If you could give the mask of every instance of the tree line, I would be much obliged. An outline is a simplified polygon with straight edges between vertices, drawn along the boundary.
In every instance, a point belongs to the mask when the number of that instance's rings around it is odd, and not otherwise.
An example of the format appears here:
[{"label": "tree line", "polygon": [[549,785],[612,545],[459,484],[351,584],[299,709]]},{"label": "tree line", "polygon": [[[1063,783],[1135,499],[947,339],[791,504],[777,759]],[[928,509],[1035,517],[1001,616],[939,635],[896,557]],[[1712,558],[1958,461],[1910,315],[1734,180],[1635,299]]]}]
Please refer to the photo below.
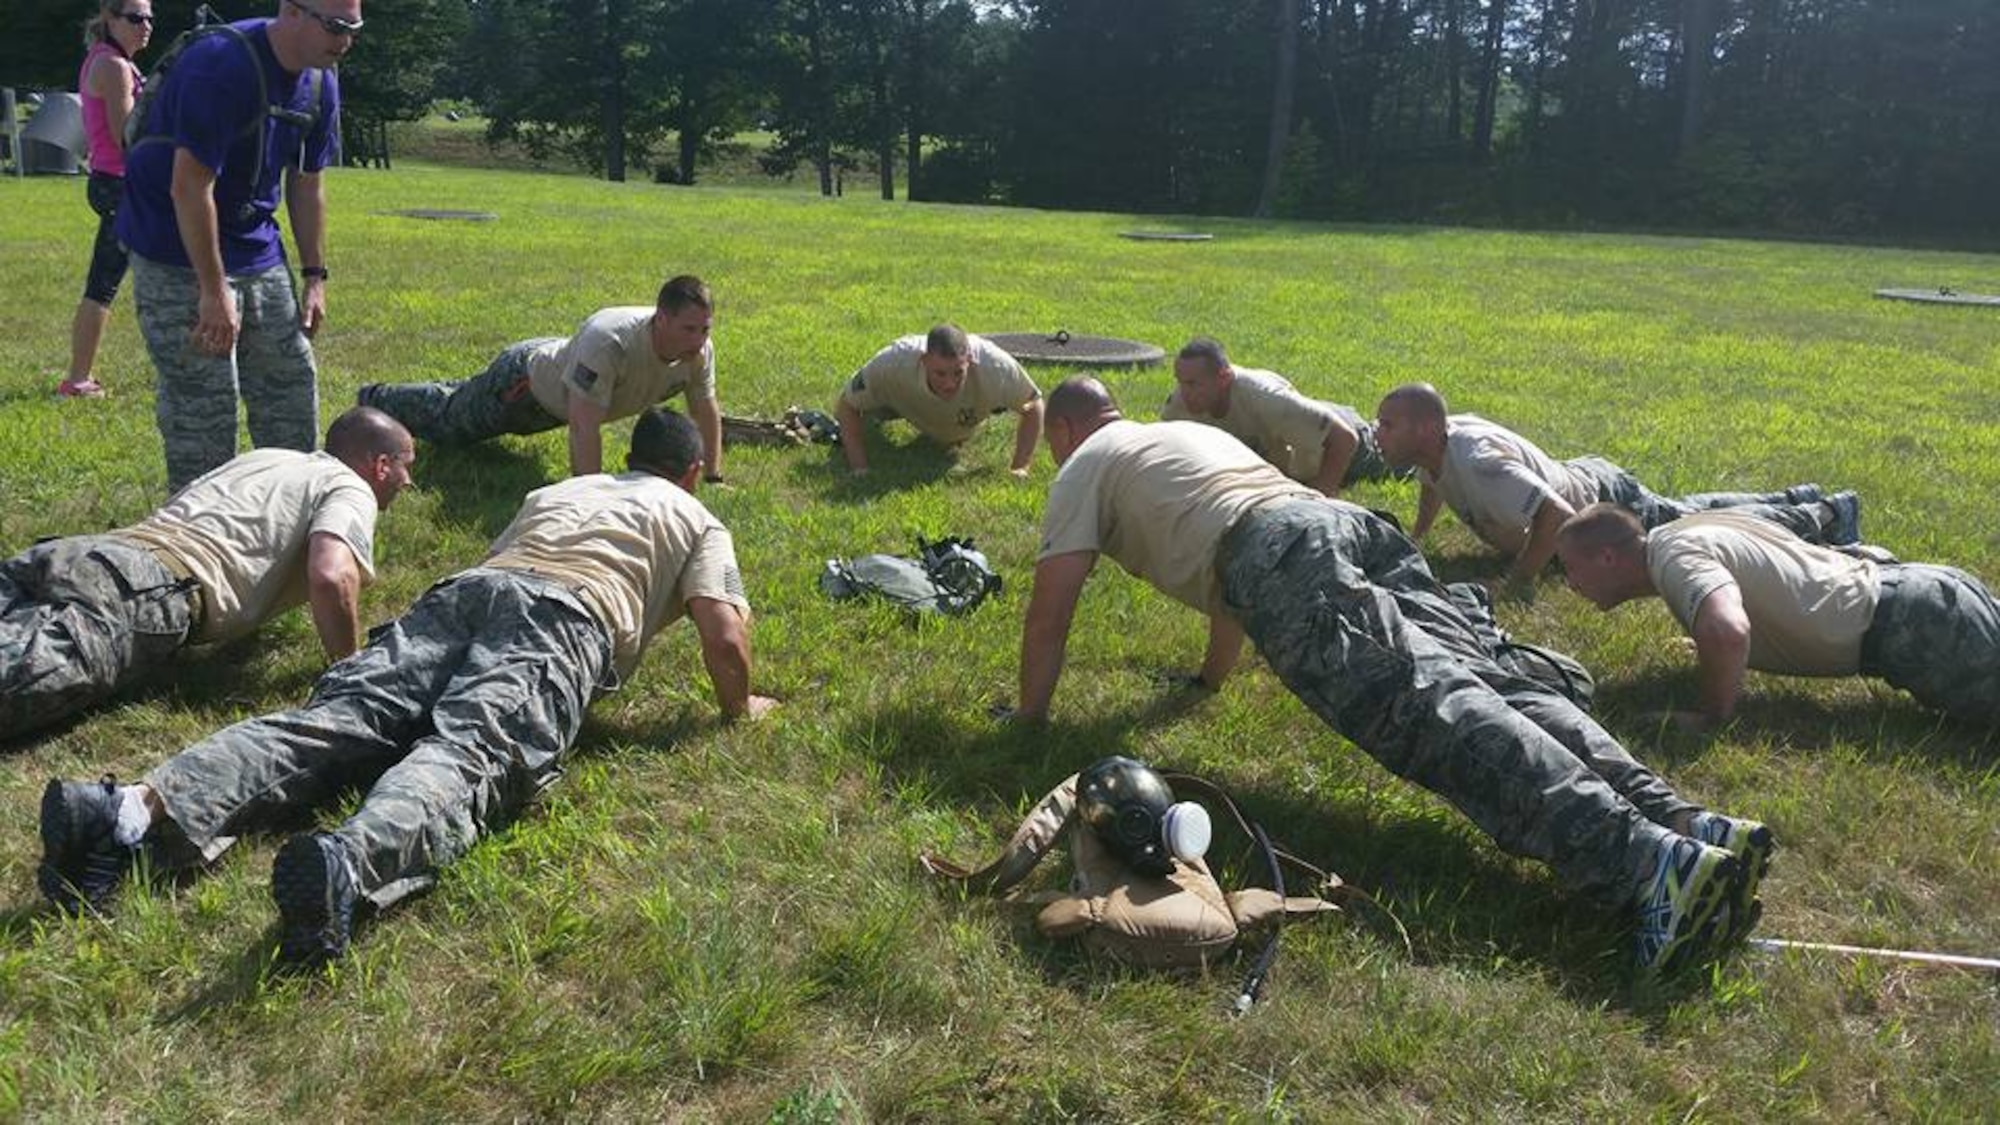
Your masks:
[{"label": "tree line", "polygon": [[[716,145],[748,129],[770,132],[766,171],[811,176],[827,194],[848,176],[872,178],[883,196],[1055,207],[1325,218],[1724,228],[1872,235],[1992,235],[2000,231],[2000,5],[1990,0],[454,0],[367,0],[368,30],[342,72],[356,124],[414,117],[436,96],[468,97],[486,112],[491,133],[621,180],[636,172],[692,184]],[[0,79],[73,82],[75,11],[42,4],[0,55]],[[59,8],[70,46],[49,43],[40,8]],[[161,42],[192,2],[159,0]],[[216,2],[230,16],[261,13],[268,3]]]}]

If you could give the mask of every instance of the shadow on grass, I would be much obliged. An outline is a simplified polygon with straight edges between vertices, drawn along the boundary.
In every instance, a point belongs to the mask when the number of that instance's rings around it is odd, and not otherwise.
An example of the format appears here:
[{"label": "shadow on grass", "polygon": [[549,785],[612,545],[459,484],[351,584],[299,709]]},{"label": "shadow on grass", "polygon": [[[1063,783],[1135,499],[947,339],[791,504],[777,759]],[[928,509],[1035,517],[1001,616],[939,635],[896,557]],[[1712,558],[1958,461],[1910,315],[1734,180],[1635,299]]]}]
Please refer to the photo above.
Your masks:
[{"label": "shadow on grass", "polygon": [[[1477,831],[1454,814],[1381,817],[1362,791],[1309,796],[1252,784],[1226,774],[1202,770],[1203,776],[1231,792],[1247,815],[1261,822],[1281,847],[1337,872],[1391,913],[1408,929],[1417,963],[1492,967],[1528,963],[1587,1005],[1625,1002],[1629,994],[1629,919],[1558,888],[1552,879],[1478,841]],[[1038,799],[1065,776],[1110,753],[1131,752],[1145,730],[1172,722],[1203,703],[1206,694],[1182,692],[1157,697],[1146,707],[1038,728],[985,725],[969,727],[943,716],[905,709],[879,713],[850,726],[849,745],[874,747],[888,788],[920,791],[932,800],[985,814]],[[1218,821],[1218,840],[1210,855],[1226,887],[1266,883],[1239,831]],[[1069,986],[1089,986],[1071,957],[1045,959],[1051,979]],[[1363,905],[1352,911],[1354,920],[1400,948],[1394,925]]]},{"label": "shadow on grass", "polygon": [[825,501],[860,505],[895,493],[932,484],[946,477],[960,462],[957,452],[921,436],[899,443],[887,441],[877,430],[869,435],[869,473],[858,477],[848,470],[840,447],[828,447],[824,460],[808,456],[793,463],[789,470],[792,480]]},{"label": "shadow on grass", "polygon": [[1916,756],[1942,763],[1978,768],[2000,762],[2000,732],[1924,709],[1906,697],[1890,703],[1852,701],[1833,705],[1801,695],[1752,693],[1740,701],[1735,720],[1715,735],[1686,734],[1662,722],[1643,723],[1642,716],[1676,706],[1689,709],[1699,694],[1695,671],[1691,667],[1653,670],[1598,687],[1599,708],[1633,741],[1650,749],[1658,746],[1657,761],[1641,753],[1651,764],[1672,766],[1696,760],[1717,737],[1739,742],[1767,742],[1806,752],[1852,746],[1868,757],[1890,762]]},{"label": "shadow on grass", "polygon": [[266,991],[267,985],[272,979],[273,952],[277,944],[278,930],[275,923],[250,946],[239,953],[177,1004],[161,1013],[156,1021],[161,1027],[197,1023],[210,1014],[224,1014],[254,1000]]},{"label": "shadow on grass", "polygon": [[442,519],[455,526],[478,529],[485,539],[495,539],[514,519],[526,494],[551,482],[539,456],[496,440],[467,446],[425,445],[414,467],[412,476],[419,487],[439,494],[444,502],[437,506]]},{"label": "shadow on grass", "polygon": [[103,702],[34,729],[0,736],[0,757],[61,736],[105,709],[133,704],[155,704],[180,710],[214,708],[234,701],[303,697],[317,676],[313,671],[290,668],[281,662],[260,659],[268,654],[255,635],[220,645],[198,645],[176,654],[169,665],[151,671]]}]

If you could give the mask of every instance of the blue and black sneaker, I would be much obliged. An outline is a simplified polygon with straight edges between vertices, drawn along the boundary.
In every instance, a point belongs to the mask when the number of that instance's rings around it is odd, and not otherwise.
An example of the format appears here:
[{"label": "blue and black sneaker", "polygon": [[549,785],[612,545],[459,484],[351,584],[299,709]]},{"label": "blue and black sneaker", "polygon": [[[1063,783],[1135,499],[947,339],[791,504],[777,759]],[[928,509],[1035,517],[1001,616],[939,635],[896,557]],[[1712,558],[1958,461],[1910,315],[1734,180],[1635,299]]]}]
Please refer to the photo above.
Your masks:
[{"label": "blue and black sneaker", "polygon": [[1803,483],[1786,488],[1783,494],[1787,503],[1801,506],[1819,502],[1826,498],[1823,489],[1816,483]]},{"label": "blue and black sneaker", "polygon": [[279,911],[281,926],[279,959],[290,966],[311,967],[342,957],[348,945],[358,893],[356,874],[345,841],[335,836],[315,833],[292,836],[280,849],[273,862],[272,894]]},{"label": "blue and black sneaker", "polygon": [[1730,851],[1677,835],[1663,849],[1656,875],[1639,901],[1635,965],[1640,977],[1662,981],[1708,959],[1718,948],[1718,922],[1724,908],[1734,900],[1743,877],[1742,866]]},{"label": "blue and black sneaker", "polygon": [[73,915],[86,906],[95,912],[106,906],[135,859],[137,848],[117,843],[116,834],[120,798],[116,781],[108,776],[97,782],[50,781],[42,799],[40,821],[43,856],[37,872],[38,889],[60,910]]},{"label": "blue and black sneaker", "polygon": [[1687,835],[1704,843],[1726,849],[1735,855],[1743,870],[1743,876],[1729,904],[1729,923],[1723,941],[1733,945],[1745,937],[1761,915],[1758,892],[1761,881],[1769,869],[1776,847],[1774,835],[1769,827],[1758,821],[1735,818],[1713,812],[1700,812],[1691,818]]}]

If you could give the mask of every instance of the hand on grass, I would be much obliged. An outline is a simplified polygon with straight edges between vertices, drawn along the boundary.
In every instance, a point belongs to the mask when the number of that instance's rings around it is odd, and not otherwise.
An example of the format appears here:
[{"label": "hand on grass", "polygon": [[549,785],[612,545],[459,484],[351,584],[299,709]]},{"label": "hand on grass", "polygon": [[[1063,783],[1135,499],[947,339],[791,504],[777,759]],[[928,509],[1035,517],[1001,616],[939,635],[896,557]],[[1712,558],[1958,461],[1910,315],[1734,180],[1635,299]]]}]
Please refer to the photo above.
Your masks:
[{"label": "hand on grass", "polygon": [[739,715],[732,717],[732,721],[755,721],[764,717],[780,705],[778,699],[753,694],[748,697],[744,711]]}]

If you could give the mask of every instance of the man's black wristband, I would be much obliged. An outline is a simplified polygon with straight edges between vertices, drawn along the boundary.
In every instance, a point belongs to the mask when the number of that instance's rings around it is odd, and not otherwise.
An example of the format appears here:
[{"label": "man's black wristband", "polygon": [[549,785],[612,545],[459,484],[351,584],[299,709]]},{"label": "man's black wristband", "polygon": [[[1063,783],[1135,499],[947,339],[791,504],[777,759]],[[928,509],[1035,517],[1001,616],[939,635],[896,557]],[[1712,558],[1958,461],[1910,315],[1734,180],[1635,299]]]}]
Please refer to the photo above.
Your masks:
[{"label": "man's black wristband", "polygon": [[724,475],[718,472],[705,472],[703,478],[706,483],[711,483],[718,484],[725,483],[725,479]]},{"label": "man's black wristband", "polygon": [[316,279],[323,281],[328,280],[330,274],[326,266],[305,266],[300,268],[300,275],[307,280]]}]

